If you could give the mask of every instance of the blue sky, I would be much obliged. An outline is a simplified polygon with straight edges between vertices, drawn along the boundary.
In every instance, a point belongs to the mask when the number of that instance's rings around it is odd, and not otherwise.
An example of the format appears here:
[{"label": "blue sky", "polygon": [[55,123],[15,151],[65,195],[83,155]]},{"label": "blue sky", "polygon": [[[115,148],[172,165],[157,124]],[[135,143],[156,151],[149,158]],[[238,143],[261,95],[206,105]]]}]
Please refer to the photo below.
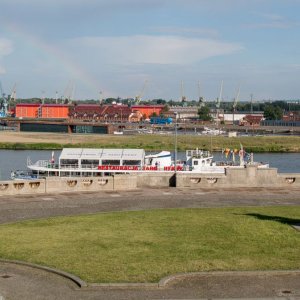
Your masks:
[{"label": "blue sky", "polygon": [[255,100],[270,99],[300,99],[300,0],[122,0],[1,0],[0,19],[0,78],[4,91],[8,94],[16,82],[17,97],[49,97],[62,96],[70,92],[73,85],[73,99],[98,99],[101,91],[103,97],[135,97],[146,83],[143,99],[161,98],[177,100],[181,99],[181,82],[183,82],[184,92],[188,100],[199,98],[199,82],[201,95],[208,100],[214,100],[218,97],[221,81],[224,80],[223,93],[223,101],[230,101],[235,97],[239,85],[241,100],[249,100],[252,93]]}]

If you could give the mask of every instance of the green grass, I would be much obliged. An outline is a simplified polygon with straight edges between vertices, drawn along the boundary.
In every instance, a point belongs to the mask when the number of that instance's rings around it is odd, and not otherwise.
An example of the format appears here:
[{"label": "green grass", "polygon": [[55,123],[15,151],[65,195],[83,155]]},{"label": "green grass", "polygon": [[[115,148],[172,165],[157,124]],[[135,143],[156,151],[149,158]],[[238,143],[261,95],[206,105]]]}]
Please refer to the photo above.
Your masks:
[{"label": "green grass", "polygon": [[223,270],[251,270],[300,269],[300,233],[288,225],[293,222],[300,222],[300,206],[295,207],[225,208],[183,209],[107,213],[69,217],[60,217],[0,225],[0,258],[22,260],[61,269],[74,274],[89,282],[157,282],[161,277],[180,272]]},{"label": "green grass", "polygon": [[[0,142],[0,149],[21,149],[25,150],[60,149],[68,147],[105,148],[142,148],[146,150],[174,150],[174,136],[150,135],[123,136],[101,135],[76,136],[66,135],[66,139],[56,140],[50,136],[48,140],[43,140],[37,143],[18,143]],[[239,148],[241,143],[248,152],[300,152],[300,136],[267,136],[230,138],[221,136],[215,136],[211,137],[205,136],[183,135],[178,135],[178,140],[177,147],[179,151],[198,148],[206,150],[221,151],[222,148]],[[66,143],[66,140],[72,140],[72,143]]]}]

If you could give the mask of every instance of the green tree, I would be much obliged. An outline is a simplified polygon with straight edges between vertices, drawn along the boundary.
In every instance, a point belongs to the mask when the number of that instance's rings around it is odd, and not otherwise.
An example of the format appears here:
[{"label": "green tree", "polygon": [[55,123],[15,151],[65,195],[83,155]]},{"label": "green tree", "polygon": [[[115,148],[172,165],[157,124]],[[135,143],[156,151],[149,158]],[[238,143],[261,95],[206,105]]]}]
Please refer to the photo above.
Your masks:
[{"label": "green tree", "polygon": [[149,116],[152,117],[157,117],[157,113],[155,112],[154,112]]},{"label": "green tree", "polygon": [[160,114],[161,116],[165,116],[163,115],[169,111],[169,106],[167,105],[165,105],[161,111]]},{"label": "green tree", "polygon": [[204,106],[198,109],[198,111],[199,119],[205,121],[211,121],[212,119],[212,118],[210,114],[210,110],[208,106]]},{"label": "green tree", "polygon": [[283,115],[283,110],[278,106],[266,105],[264,108],[264,116],[266,119],[267,120],[281,120]]}]

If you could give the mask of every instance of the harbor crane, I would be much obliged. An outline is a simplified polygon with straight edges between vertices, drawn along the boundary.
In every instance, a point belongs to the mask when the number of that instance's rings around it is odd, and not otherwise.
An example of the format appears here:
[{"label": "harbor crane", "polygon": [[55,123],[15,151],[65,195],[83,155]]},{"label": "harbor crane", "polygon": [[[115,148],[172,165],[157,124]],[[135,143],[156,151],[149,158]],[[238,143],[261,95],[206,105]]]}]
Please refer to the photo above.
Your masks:
[{"label": "harbor crane", "polygon": [[234,120],[235,122],[234,117],[236,112],[237,104],[239,100],[240,92],[240,87],[239,85],[237,92],[237,94],[234,100],[233,105],[233,126],[234,124]]},{"label": "harbor crane", "polygon": [[6,96],[3,90],[1,82],[0,83],[0,117],[7,117],[9,114],[10,107],[9,106],[12,101],[16,101],[16,84],[14,84],[12,91],[10,95]]},{"label": "harbor crane", "polygon": [[221,82],[219,97],[217,99],[216,104],[216,108],[219,109],[220,107],[222,97],[223,91],[223,79]]},{"label": "harbor crane", "polygon": [[145,80],[144,84],[142,88],[142,89],[138,95],[136,95],[135,99],[135,103],[138,104],[139,104],[144,94],[145,89],[148,82],[149,81]]},{"label": "harbor crane", "polygon": [[3,91],[1,81],[0,84],[0,117],[5,117],[7,114],[7,98],[6,100],[5,95]]},{"label": "harbor crane", "polygon": [[75,83],[73,81],[69,81],[67,86],[64,92],[64,97],[63,95],[65,103],[71,104],[72,102],[73,97],[74,99],[75,89]]},{"label": "harbor crane", "polygon": [[187,99],[185,95],[184,86],[184,84],[182,80],[181,83],[181,102],[185,105],[186,105]]}]

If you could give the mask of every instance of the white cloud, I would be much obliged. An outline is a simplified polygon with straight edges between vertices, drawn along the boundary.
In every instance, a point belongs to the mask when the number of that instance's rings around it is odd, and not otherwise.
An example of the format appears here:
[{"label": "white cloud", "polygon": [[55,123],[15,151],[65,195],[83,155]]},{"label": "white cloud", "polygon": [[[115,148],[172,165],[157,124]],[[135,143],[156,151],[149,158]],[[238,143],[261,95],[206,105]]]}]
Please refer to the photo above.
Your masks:
[{"label": "white cloud", "polygon": [[[1,38],[0,39],[0,63],[4,56],[8,55],[13,52],[13,47],[11,41],[7,39]],[[4,74],[6,71],[4,67],[0,65],[0,74]]]},{"label": "white cloud", "polygon": [[68,44],[72,48],[72,52],[77,51],[86,55],[89,59],[93,58],[97,61],[107,64],[119,64],[124,65],[137,64],[174,64],[181,65],[190,64],[213,57],[232,54],[244,49],[240,44],[221,41],[212,39],[190,38],[186,38],[175,36],[159,36],[137,35],[135,36],[109,37],[88,37],[73,39]]}]

